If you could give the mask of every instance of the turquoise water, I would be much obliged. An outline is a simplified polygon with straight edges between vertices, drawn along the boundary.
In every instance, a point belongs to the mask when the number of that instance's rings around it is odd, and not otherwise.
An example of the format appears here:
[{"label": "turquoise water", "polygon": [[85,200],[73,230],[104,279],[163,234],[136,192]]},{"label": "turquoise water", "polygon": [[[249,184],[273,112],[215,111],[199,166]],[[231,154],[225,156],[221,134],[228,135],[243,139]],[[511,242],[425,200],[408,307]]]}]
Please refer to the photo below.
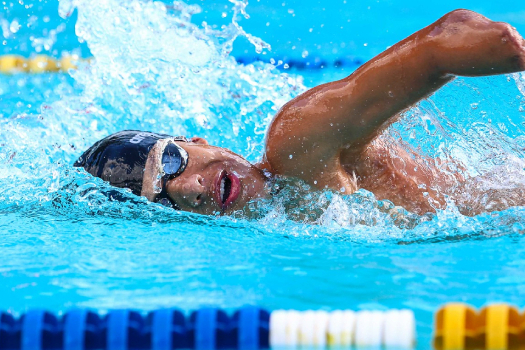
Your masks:
[{"label": "turquoise water", "polygon": [[[76,35],[87,43],[77,47],[92,53],[97,60],[70,74],[0,76],[0,229],[2,233],[0,263],[2,308],[18,314],[34,307],[59,312],[73,307],[150,309],[175,306],[188,310],[209,304],[230,309],[252,303],[268,308],[325,309],[412,308],[417,315],[420,349],[429,348],[433,311],[447,301],[465,301],[477,306],[501,300],[522,306],[525,272],[524,207],[470,217],[462,216],[453,205],[433,216],[418,217],[402,211],[396,215],[365,190],[349,197],[330,192],[304,194],[296,186],[262,208],[258,219],[247,220],[241,216],[211,217],[173,211],[137,198],[124,204],[110,201],[104,194],[110,187],[71,165],[90,144],[112,132],[133,128],[167,133],[206,136],[211,143],[232,148],[254,162],[262,153],[265,126],[282,104],[315,84],[342,77],[354,68],[307,71],[279,70],[268,64],[238,65],[228,53],[232,39],[243,32],[234,26],[206,30],[187,21],[192,8],[167,9],[160,3],[109,0],[105,2],[76,1],[78,12]],[[483,187],[518,189],[524,185],[525,109],[525,76],[517,75],[474,79],[458,79],[407,113],[382,136],[388,142],[403,142],[421,153],[461,162],[467,175],[490,174]],[[73,3],[62,0],[62,13],[68,13]],[[225,11],[230,24],[233,16],[232,3]],[[265,46],[258,38],[249,37],[256,46]],[[62,21],[53,13],[55,23]]]}]

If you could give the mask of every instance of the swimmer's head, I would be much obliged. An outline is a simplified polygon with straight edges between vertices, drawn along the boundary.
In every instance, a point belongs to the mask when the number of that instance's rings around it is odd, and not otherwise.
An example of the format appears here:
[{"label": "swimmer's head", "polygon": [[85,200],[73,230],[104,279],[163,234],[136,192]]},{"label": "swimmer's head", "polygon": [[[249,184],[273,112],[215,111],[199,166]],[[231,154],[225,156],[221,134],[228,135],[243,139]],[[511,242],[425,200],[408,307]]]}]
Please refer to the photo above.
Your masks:
[{"label": "swimmer's head", "polygon": [[[203,214],[230,213],[244,208],[249,201],[267,195],[266,185],[267,179],[263,172],[240,156],[226,149],[211,146],[202,138],[195,137],[188,140],[184,138],[174,138],[168,135],[137,131],[122,131],[105,138],[95,144],[80,157],[75,166],[82,167],[94,176],[101,178],[114,186],[129,189],[136,195],[144,195],[143,180],[152,176],[145,176],[147,166],[153,157],[160,144],[164,150],[162,156],[162,191],[154,198],[148,198],[181,210]],[[169,167],[164,156],[169,147]]]},{"label": "swimmer's head", "polygon": [[[75,166],[82,167],[91,174],[104,180],[117,187],[130,189],[137,196],[144,195],[143,186],[148,160],[153,156],[150,152],[160,143],[165,147],[161,158],[164,171],[162,175],[162,191],[151,199],[180,210],[203,214],[228,214],[244,208],[249,201],[267,195],[266,185],[267,179],[263,172],[240,156],[226,149],[209,145],[203,138],[195,137],[188,140],[184,138],[174,138],[168,135],[131,130],[125,130],[106,137],[93,145],[76,161]],[[169,147],[167,141],[173,143]]]},{"label": "swimmer's head", "polygon": [[186,142],[177,142],[188,154],[188,162],[184,171],[178,176],[168,181],[166,187],[168,195],[173,202],[182,210],[203,214],[223,213],[228,214],[244,208],[249,201],[267,195],[268,191],[266,184],[267,179],[263,172],[240,156],[226,149],[208,145],[206,139],[195,137]]}]

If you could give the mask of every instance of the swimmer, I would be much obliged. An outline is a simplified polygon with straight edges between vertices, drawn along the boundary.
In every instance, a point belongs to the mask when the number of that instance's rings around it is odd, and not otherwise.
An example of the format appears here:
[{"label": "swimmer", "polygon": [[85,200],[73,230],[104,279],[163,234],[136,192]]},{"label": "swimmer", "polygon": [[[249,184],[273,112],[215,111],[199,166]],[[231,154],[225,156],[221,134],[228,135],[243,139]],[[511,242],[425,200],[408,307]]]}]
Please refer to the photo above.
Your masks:
[{"label": "swimmer", "polygon": [[[362,66],[344,79],[315,87],[285,104],[272,120],[266,135],[265,153],[260,163],[252,164],[229,150],[209,145],[204,138],[186,138],[138,131],[123,131],[101,140],[84,153],[75,164],[115,186],[129,189],[135,194],[176,209],[204,214],[227,213],[243,209],[249,201],[270,195],[267,184],[270,177],[280,176],[301,179],[315,189],[329,189],[350,195],[361,188],[373,192],[378,200],[388,200],[419,215],[446,207],[445,196],[461,202],[466,213],[473,215],[485,209],[474,209],[475,194],[464,196],[463,190],[476,191],[476,186],[457,175],[448,178],[422,158],[415,158],[399,145],[392,156],[392,146],[383,143],[377,138],[386,127],[399,119],[401,113],[436,91],[457,76],[483,76],[525,71],[525,40],[507,23],[494,22],[479,14],[466,10],[455,10],[388,49]],[[506,201],[502,206],[524,205],[525,203]],[[452,182],[465,184],[453,189]]]}]

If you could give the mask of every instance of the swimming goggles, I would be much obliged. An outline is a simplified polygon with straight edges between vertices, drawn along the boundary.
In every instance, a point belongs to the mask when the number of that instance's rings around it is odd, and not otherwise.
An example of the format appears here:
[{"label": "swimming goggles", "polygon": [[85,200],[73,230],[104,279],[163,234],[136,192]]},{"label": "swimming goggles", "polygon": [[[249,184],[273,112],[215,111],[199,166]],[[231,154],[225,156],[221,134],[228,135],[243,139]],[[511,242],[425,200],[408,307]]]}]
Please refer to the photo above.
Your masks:
[{"label": "swimming goggles", "polygon": [[175,141],[190,142],[183,135],[178,137],[170,138],[163,151],[161,158],[161,190],[156,199],[157,202],[166,206],[171,206],[173,209],[180,210],[180,207],[168,196],[167,185],[168,181],[181,175],[184,171],[188,163],[188,153],[181,147],[175,143]]}]

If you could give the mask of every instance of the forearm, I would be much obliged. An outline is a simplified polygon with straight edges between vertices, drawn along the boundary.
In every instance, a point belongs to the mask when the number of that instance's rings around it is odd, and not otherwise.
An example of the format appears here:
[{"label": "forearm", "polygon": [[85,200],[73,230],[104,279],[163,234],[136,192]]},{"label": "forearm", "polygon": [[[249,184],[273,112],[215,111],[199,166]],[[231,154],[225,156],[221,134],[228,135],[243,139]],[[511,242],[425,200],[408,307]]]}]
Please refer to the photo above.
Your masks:
[{"label": "forearm", "polygon": [[439,49],[439,45],[428,37],[429,28],[427,27],[393,46],[361,67],[353,74],[343,80],[347,85],[345,90],[347,100],[343,113],[334,116],[340,124],[345,125],[346,129],[341,129],[341,137],[352,143],[356,142],[364,144],[375,138],[382,128],[395,120],[399,113],[433,93],[453,79],[454,75],[446,73],[435,54]]},{"label": "forearm", "polygon": [[[345,80],[348,85],[348,112],[357,110],[362,127],[358,138],[367,135],[367,139],[374,138],[382,125],[400,112],[433,93],[457,75],[470,76],[492,75],[519,71],[525,69],[525,45],[523,40],[509,24],[493,22],[478,14],[464,10],[458,10],[444,16],[434,23],[393,46],[363,66]],[[355,129],[355,125],[350,125],[349,129]],[[348,119],[349,115],[340,117]]]}]

